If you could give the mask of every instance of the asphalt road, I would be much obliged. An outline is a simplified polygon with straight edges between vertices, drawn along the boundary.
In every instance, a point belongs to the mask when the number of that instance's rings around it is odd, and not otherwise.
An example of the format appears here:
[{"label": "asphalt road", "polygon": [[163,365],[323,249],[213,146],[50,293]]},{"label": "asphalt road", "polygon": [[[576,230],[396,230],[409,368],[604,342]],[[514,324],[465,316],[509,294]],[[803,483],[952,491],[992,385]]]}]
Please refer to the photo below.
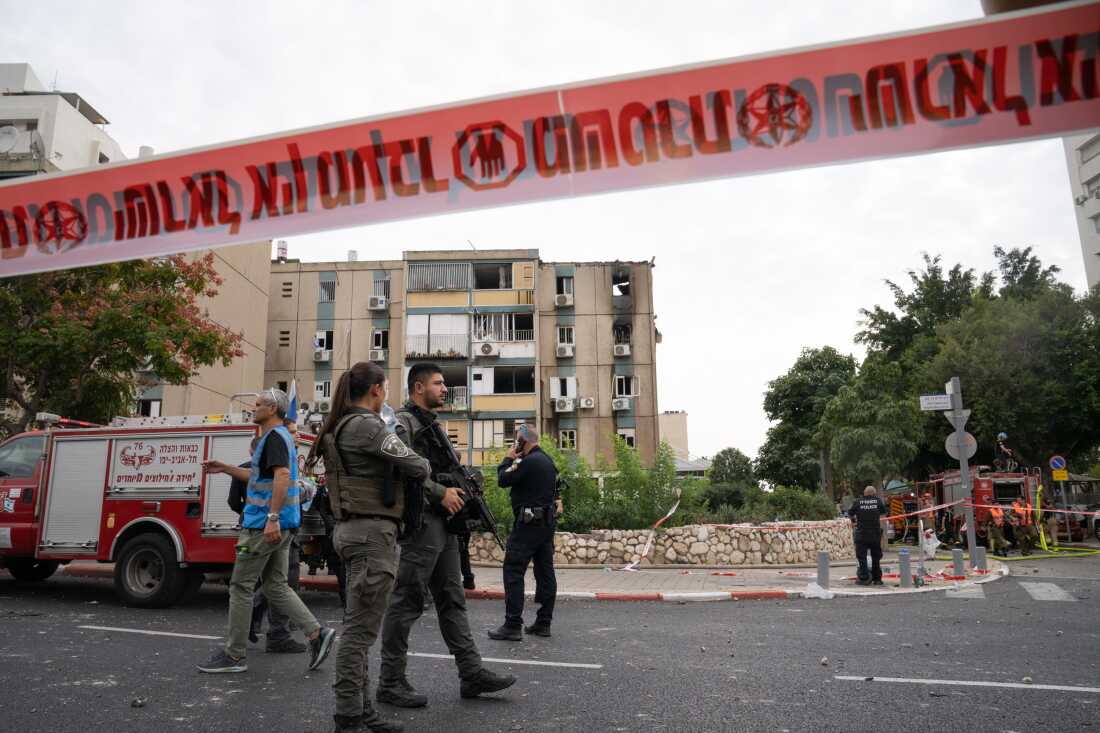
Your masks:
[{"label": "asphalt road", "polygon": [[[513,643],[489,641],[483,631],[500,623],[502,608],[498,601],[470,601],[471,622],[483,656],[516,661],[490,664],[518,675],[518,685],[492,699],[461,701],[452,661],[427,656],[410,658],[410,679],[431,698],[427,709],[406,712],[383,707],[384,714],[405,721],[408,730],[486,731],[929,731],[950,729],[971,731],[1100,730],[1100,558],[1015,563],[1014,576],[963,594],[928,593],[894,597],[678,604],[560,601],[553,638]],[[218,641],[81,628],[97,626],[197,635],[222,636],[228,599],[224,589],[209,584],[193,604],[160,612],[120,607],[108,581],[57,577],[35,586],[19,585],[0,572],[0,730],[30,732],[330,731],[332,660],[315,673],[305,673],[306,656],[265,655],[261,647],[250,649],[248,674],[203,676],[193,668],[216,648]],[[430,611],[414,631],[411,647],[417,653],[446,654]],[[303,597],[322,621],[333,624],[340,614],[334,594],[306,593]],[[970,681],[979,687],[882,679]],[[533,661],[594,667],[521,664]],[[1043,689],[1042,685],[1092,689]]]}]

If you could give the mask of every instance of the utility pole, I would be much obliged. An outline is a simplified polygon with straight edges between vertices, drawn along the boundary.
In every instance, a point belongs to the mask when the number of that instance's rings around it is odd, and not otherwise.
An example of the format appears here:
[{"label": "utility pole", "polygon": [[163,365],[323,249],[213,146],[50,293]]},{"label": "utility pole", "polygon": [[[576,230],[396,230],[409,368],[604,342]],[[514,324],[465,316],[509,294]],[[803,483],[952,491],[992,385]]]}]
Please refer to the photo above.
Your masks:
[{"label": "utility pole", "polygon": [[947,392],[951,399],[951,421],[955,428],[954,436],[959,458],[960,470],[960,479],[968,502],[965,508],[965,513],[967,528],[967,541],[970,553],[971,567],[977,567],[977,545],[974,509],[972,505],[974,500],[973,487],[968,465],[968,451],[967,447],[965,425],[967,415],[964,415],[961,385],[959,377],[953,377],[945,386]]}]

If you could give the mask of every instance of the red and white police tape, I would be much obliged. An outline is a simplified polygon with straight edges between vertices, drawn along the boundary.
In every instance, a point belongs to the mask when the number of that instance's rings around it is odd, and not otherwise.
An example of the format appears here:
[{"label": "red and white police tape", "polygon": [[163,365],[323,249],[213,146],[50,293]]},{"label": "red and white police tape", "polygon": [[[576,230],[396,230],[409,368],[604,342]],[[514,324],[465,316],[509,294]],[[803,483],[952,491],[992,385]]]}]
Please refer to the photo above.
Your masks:
[{"label": "red and white police tape", "polygon": [[0,277],[162,255],[317,231],[527,202],[1064,135],[1095,128],[1100,121],[1100,0],[1077,1],[908,32],[620,76],[345,122],[67,172],[0,182]]}]

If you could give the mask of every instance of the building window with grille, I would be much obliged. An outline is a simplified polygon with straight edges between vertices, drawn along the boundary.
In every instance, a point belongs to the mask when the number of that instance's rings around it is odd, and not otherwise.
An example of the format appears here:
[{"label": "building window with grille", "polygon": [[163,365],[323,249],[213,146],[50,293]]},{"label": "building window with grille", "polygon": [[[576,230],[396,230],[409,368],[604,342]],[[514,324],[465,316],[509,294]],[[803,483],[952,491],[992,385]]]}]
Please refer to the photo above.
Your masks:
[{"label": "building window with grille", "polygon": [[627,447],[632,449],[636,448],[635,428],[621,428],[617,430],[617,435],[622,438]]},{"label": "building window with grille", "polygon": [[574,429],[564,429],[559,431],[559,448],[563,450],[576,450],[577,442],[577,431]]},{"label": "building window with grille", "polygon": [[383,279],[377,279],[373,281],[373,290],[372,295],[380,297],[384,297],[388,299],[390,296],[390,280],[387,278]]},{"label": "building window with grille", "polygon": [[557,331],[557,341],[558,345],[573,345],[574,343],[575,330],[574,326],[558,326]]},{"label": "building window with grille", "polygon": [[614,383],[614,397],[632,397],[637,396],[638,381],[636,377],[631,375],[616,375]]},{"label": "building window with grille", "polygon": [[319,283],[319,302],[335,302],[336,281],[330,281],[326,280]]}]

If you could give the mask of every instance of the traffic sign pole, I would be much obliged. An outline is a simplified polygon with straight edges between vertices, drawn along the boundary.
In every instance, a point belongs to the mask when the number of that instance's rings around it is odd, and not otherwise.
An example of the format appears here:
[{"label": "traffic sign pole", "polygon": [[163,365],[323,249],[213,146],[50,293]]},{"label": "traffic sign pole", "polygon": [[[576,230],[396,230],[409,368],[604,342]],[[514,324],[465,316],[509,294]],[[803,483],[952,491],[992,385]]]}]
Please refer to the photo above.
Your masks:
[{"label": "traffic sign pole", "polygon": [[965,493],[969,500],[965,508],[965,513],[967,528],[967,541],[970,553],[971,567],[977,567],[977,545],[975,521],[973,487],[968,465],[968,454],[965,437],[966,433],[964,428],[969,411],[964,411],[960,381],[958,377],[952,377],[946,388],[951,398],[952,408],[951,421],[955,428],[955,438],[958,451],[960,470],[960,477]]}]

